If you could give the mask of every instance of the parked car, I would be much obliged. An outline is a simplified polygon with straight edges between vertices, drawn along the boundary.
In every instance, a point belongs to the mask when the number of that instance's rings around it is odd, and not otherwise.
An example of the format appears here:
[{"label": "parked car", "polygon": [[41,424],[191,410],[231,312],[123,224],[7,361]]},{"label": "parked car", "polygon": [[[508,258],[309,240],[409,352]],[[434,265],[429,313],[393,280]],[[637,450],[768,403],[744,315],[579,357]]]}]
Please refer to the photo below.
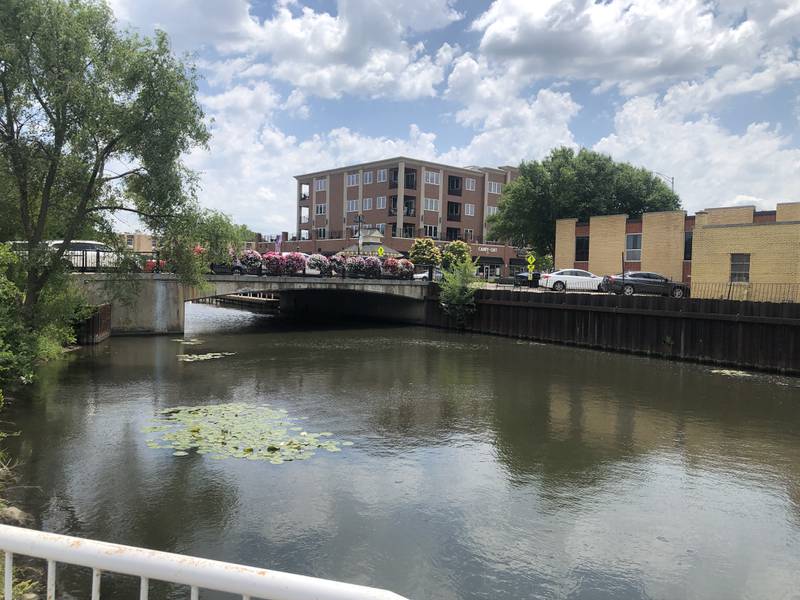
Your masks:
[{"label": "parked car", "polygon": [[542,274],[540,280],[540,287],[544,287],[556,291],[563,291],[567,289],[573,290],[590,291],[596,291],[600,289],[603,278],[585,270],[575,269],[563,269],[547,274]]},{"label": "parked car", "polygon": [[[427,281],[429,278],[429,272],[427,268],[424,271],[414,274],[413,277],[414,280],[423,281]],[[433,268],[433,281],[440,281],[443,276],[442,271],[438,268]]]},{"label": "parked car", "polygon": [[677,298],[682,298],[689,295],[689,289],[686,284],[679,282],[674,282],[662,275],[650,272],[632,272],[603,277],[602,290],[605,291],[629,296],[637,293],[650,294],[655,294]]}]

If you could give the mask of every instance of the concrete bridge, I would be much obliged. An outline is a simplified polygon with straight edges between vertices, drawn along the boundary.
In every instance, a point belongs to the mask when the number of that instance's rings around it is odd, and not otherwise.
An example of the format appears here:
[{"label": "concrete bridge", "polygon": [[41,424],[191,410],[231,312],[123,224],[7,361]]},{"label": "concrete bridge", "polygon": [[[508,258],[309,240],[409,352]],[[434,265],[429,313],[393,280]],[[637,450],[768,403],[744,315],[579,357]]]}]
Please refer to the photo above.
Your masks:
[{"label": "concrete bridge", "polygon": [[281,313],[301,319],[348,317],[388,320],[418,324],[424,323],[425,304],[430,288],[425,281],[326,278],[318,277],[261,277],[249,275],[208,275],[204,285],[199,287],[185,285],[173,274],[157,274],[75,273],[74,279],[91,304],[112,303],[111,334],[163,334],[184,332],[185,301],[259,291],[279,294]]}]

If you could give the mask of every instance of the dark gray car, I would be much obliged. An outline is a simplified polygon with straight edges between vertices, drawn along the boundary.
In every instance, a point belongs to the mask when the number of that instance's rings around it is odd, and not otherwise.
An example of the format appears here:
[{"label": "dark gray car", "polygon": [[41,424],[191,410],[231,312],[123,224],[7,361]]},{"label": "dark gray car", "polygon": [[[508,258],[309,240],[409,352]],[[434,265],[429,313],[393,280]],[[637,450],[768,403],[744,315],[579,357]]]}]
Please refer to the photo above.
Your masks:
[{"label": "dark gray car", "polygon": [[627,272],[623,275],[605,276],[601,285],[603,291],[619,293],[626,295],[640,294],[654,294],[681,298],[689,296],[689,289],[687,285],[679,282],[674,282],[660,274],[649,272]]}]

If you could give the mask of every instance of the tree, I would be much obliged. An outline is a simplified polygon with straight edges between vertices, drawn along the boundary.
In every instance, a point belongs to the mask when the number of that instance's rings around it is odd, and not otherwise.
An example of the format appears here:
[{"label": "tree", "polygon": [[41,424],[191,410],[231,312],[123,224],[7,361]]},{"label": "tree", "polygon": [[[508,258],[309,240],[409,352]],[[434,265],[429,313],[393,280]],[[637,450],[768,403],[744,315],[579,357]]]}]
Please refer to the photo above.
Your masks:
[{"label": "tree", "polygon": [[458,240],[449,243],[445,246],[442,255],[442,266],[446,269],[452,265],[458,263],[463,263],[464,261],[471,260],[471,249],[468,243]]},{"label": "tree", "polygon": [[[6,0],[0,4],[0,169],[0,207],[15,220],[22,240],[27,241],[27,252],[24,256],[23,315],[29,327],[37,327],[42,302],[63,266],[62,256],[68,243],[89,225],[109,229],[110,216],[119,210],[135,213],[161,240],[176,237],[172,230],[186,225],[185,213],[193,208],[195,177],[181,162],[182,153],[207,142],[209,135],[197,97],[195,70],[172,55],[166,35],[159,31],[153,40],[119,32],[108,5],[87,0]],[[42,242],[52,236],[67,241],[55,252],[48,251]]]},{"label": "tree", "polygon": [[595,215],[626,214],[634,218],[645,212],[681,209],[680,199],[667,185],[650,171],[613,160],[610,156],[585,149],[575,152],[572,148],[562,147],[552,150],[543,161],[521,162],[519,177],[505,186],[496,214],[488,219],[491,239],[499,239],[520,247],[532,247],[538,255],[553,255],[555,245],[555,220],[562,218],[574,218],[586,220]]},{"label": "tree", "polygon": [[409,253],[409,259],[416,265],[432,265],[437,266],[441,264],[442,258],[441,252],[432,239],[428,238],[416,238],[413,243]]},{"label": "tree", "polygon": [[226,215],[220,212],[208,210],[199,214],[196,230],[196,240],[204,250],[204,260],[209,263],[228,263],[231,253],[239,254],[245,242],[255,237],[245,226],[236,224]]},{"label": "tree", "polygon": [[443,309],[456,323],[459,327],[463,327],[468,316],[476,310],[474,301],[476,277],[476,265],[469,256],[455,261],[443,268],[442,279],[440,283],[440,302]]}]

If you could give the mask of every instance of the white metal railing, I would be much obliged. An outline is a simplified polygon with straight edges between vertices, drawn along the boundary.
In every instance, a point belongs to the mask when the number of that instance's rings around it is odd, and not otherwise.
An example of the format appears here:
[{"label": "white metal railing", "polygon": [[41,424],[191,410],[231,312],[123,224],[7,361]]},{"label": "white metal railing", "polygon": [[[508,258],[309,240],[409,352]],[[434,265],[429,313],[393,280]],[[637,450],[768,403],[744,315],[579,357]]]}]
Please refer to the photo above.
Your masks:
[{"label": "white metal railing", "polygon": [[130,575],[140,578],[140,600],[148,600],[150,579],[189,586],[191,600],[198,600],[200,588],[236,594],[247,600],[258,598],[269,600],[405,600],[400,596],[386,590],[205,559],[44,532],[0,524],[0,548],[5,554],[4,599],[12,600],[13,580],[13,555],[18,554],[47,560],[47,600],[55,600],[57,562],[92,568],[91,600],[100,600],[101,572],[107,572]]}]

